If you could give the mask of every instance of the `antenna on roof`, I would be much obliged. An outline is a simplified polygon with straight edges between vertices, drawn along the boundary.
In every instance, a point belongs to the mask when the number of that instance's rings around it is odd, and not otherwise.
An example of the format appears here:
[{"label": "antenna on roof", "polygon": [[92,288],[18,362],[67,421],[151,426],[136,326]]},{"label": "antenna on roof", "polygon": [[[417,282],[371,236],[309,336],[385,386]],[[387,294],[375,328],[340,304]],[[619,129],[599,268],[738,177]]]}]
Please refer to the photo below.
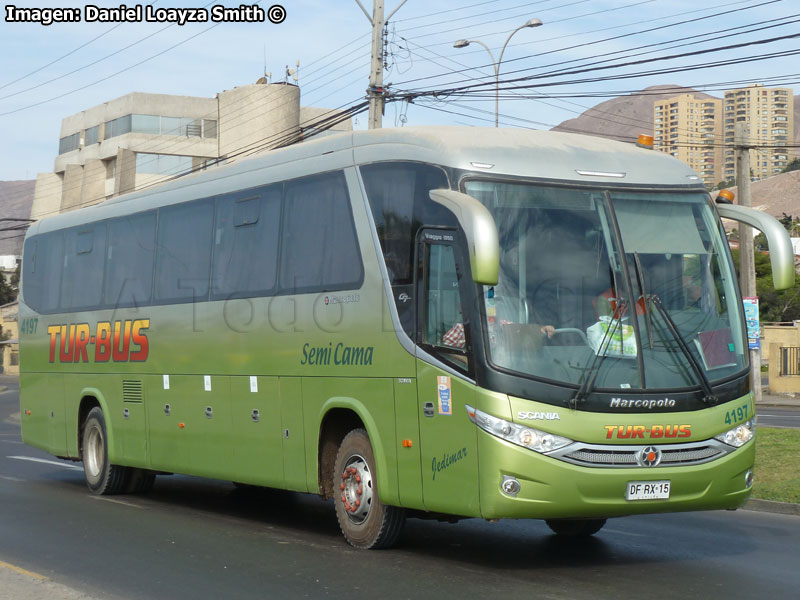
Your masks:
[{"label": "antenna on roof", "polygon": [[286,65],[285,70],[285,76],[284,83],[288,83],[288,78],[291,76],[296,85],[298,81],[298,76],[300,63],[299,58],[296,62],[296,69],[293,69]]},{"label": "antenna on roof", "polygon": [[257,80],[255,84],[269,84],[271,76],[272,76],[271,72],[267,71],[266,54],[266,46],[264,43],[264,72],[263,70],[264,75]]}]

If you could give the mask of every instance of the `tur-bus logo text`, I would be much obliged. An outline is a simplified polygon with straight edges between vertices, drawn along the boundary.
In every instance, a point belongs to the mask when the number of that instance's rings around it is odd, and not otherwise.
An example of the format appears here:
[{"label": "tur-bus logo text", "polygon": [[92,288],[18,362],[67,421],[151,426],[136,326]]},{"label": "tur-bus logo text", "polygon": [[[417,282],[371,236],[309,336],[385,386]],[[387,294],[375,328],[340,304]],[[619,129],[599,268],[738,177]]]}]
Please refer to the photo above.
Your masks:
[{"label": "tur-bus logo text", "polygon": [[142,362],[147,360],[149,352],[149,343],[145,332],[150,326],[150,319],[103,321],[97,323],[94,332],[88,323],[50,325],[47,330],[50,337],[49,358],[50,363],[110,362]]}]

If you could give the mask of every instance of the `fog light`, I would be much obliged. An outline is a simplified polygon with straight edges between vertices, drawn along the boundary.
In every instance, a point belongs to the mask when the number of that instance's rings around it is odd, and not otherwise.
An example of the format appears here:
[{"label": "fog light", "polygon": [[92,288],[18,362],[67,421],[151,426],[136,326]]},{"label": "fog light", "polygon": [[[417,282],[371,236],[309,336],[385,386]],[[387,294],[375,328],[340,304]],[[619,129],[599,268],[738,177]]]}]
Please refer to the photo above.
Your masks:
[{"label": "fog light", "polygon": [[521,488],[520,482],[513,477],[504,475],[502,485],[501,483],[501,488],[504,493],[510,496],[515,497],[519,492]]},{"label": "fog light", "polygon": [[752,470],[748,470],[745,475],[745,484],[746,488],[751,488],[754,482],[754,474]]}]

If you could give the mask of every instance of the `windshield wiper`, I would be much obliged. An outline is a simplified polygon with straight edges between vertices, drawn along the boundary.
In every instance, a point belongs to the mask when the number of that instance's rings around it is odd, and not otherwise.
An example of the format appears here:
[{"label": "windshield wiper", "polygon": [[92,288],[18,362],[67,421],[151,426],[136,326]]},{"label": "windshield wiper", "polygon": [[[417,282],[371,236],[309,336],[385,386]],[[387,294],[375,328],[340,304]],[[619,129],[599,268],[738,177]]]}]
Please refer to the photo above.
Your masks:
[{"label": "windshield wiper", "polygon": [[715,405],[719,399],[714,395],[710,381],[698,359],[693,355],[685,340],[659,297],[655,294],[645,295],[646,306],[648,302],[657,308],[667,328],[683,354],[687,359],[689,363],[696,375],[704,394],[703,401],[707,404]]},{"label": "windshield wiper", "polygon": [[[647,297],[645,286],[644,276],[640,261],[638,252],[634,252],[634,264],[640,292],[643,299]],[[645,321],[647,326],[649,346],[651,350],[654,348],[654,337],[650,312],[645,309]]]},{"label": "windshield wiper", "polygon": [[615,309],[611,319],[611,323],[605,331],[593,360],[580,387],[574,396],[568,400],[569,407],[573,409],[577,409],[578,403],[582,403],[593,389],[595,381],[603,361],[607,355],[607,350],[618,327],[621,329],[622,325],[621,318],[625,313],[628,305],[627,300],[617,299]]}]

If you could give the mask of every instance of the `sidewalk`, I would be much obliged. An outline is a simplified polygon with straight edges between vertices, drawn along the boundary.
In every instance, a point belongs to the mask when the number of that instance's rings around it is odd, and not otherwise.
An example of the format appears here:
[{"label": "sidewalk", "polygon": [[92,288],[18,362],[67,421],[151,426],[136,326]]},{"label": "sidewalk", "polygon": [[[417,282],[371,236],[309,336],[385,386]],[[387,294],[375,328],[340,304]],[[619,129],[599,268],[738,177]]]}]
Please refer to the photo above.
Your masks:
[{"label": "sidewalk", "polygon": [[770,407],[800,410],[800,394],[797,398],[795,395],[772,395],[767,393],[766,388],[762,388],[762,399],[756,403],[757,407]]},{"label": "sidewalk", "polygon": [[55,582],[44,576],[37,573],[31,572],[14,565],[0,561],[0,600],[40,600],[44,599],[53,600],[97,600],[96,598]]}]

